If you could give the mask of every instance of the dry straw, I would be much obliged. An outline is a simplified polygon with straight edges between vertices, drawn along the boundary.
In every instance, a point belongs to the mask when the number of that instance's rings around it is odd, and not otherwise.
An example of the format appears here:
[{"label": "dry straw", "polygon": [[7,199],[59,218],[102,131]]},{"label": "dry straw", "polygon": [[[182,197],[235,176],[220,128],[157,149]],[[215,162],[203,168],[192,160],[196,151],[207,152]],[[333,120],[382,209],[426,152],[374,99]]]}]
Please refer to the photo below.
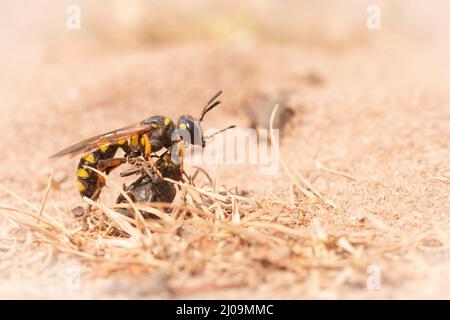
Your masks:
[{"label": "dry straw", "polygon": [[[340,208],[318,190],[297,170],[289,168],[281,158],[281,164],[291,184],[300,190],[303,195],[289,201],[277,198],[261,200],[250,199],[219,186],[217,176],[203,187],[165,179],[177,185],[178,195],[173,203],[134,203],[128,198],[129,203],[109,206],[104,203],[83,199],[93,207],[89,214],[65,223],[69,214],[61,210],[53,203],[54,210],[51,215],[46,205],[52,180],[51,176],[39,206],[32,204],[7,188],[0,186],[2,190],[23,204],[25,209],[0,204],[1,214],[32,233],[34,243],[40,244],[47,262],[57,255],[76,257],[88,266],[92,276],[108,276],[118,273],[130,276],[149,274],[164,274],[173,295],[202,291],[256,286],[264,283],[278,288],[302,281],[315,272],[320,272],[322,282],[330,285],[344,281],[345,275],[340,272],[349,268],[364,273],[372,257],[364,252],[377,236],[392,232],[377,225],[376,221],[366,221],[354,227],[354,232],[348,235],[337,228],[331,229],[326,221],[320,218],[323,213],[339,212]],[[17,250],[17,244],[9,243],[7,252],[0,255],[0,259],[11,259]],[[104,177],[108,185],[127,197],[118,184],[105,175],[93,169]],[[133,219],[116,212],[117,208],[128,208],[134,212]],[[386,252],[391,252],[402,245],[384,241]],[[159,218],[143,219],[142,212],[151,213]],[[323,170],[353,178],[340,172],[334,172],[322,166]],[[270,117],[272,124],[277,106]],[[6,264],[3,271],[13,266]],[[200,277],[201,283],[194,282]]]}]

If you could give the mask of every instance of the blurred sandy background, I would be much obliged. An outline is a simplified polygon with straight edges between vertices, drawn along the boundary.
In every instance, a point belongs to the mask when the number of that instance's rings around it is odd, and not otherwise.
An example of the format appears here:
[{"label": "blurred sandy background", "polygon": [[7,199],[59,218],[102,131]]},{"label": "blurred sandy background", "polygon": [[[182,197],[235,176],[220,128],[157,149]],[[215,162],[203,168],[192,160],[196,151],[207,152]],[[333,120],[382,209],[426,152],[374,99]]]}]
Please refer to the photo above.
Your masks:
[{"label": "blurred sandy background", "polygon": [[[154,114],[168,114],[175,118],[186,111],[197,114],[200,107],[218,89],[224,90],[222,110],[209,114],[208,127],[221,127],[233,122],[243,127],[249,124],[243,113],[259,92],[274,94],[282,89],[291,92],[290,102],[299,111],[291,124],[292,130],[282,144],[283,156],[339,206],[337,210],[317,213],[315,217],[329,234],[351,234],[370,229],[383,230],[383,237],[374,236],[373,245],[362,247],[361,261],[371,260],[383,268],[382,290],[368,290],[365,285],[367,274],[349,258],[347,267],[310,270],[298,280],[293,272],[266,270],[257,282],[235,289],[175,294],[174,298],[305,298],[450,298],[450,198],[450,45],[450,3],[444,0],[424,1],[255,1],[140,1],[17,1],[3,0],[0,5],[0,122],[4,144],[0,157],[0,183],[35,204],[39,204],[51,169],[61,181],[59,189],[51,191],[51,199],[63,210],[69,210],[81,202],[73,184],[73,174],[77,159],[48,162],[48,156],[65,146],[87,137],[132,123]],[[28,231],[18,227],[0,214],[0,298],[75,298],[132,297],[132,293],[112,289],[111,278],[87,276],[81,290],[67,290],[62,284],[68,257],[51,255],[32,241]],[[222,181],[231,187],[237,185],[256,198],[292,196],[285,176],[262,177],[251,167],[240,168],[240,176],[232,176],[236,169],[224,167],[221,172]],[[66,7],[75,3],[81,8],[81,30],[68,30]],[[381,30],[368,30],[366,8],[377,3],[381,10]],[[317,163],[356,178],[351,180],[322,171]],[[0,204],[20,206],[16,200],[0,190]],[[136,297],[168,297],[151,291]],[[320,85],[309,81],[312,75],[321,79]],[[202,273],[193,278],[202,284]],[[96,266],[87,266],[88,275]]]}]

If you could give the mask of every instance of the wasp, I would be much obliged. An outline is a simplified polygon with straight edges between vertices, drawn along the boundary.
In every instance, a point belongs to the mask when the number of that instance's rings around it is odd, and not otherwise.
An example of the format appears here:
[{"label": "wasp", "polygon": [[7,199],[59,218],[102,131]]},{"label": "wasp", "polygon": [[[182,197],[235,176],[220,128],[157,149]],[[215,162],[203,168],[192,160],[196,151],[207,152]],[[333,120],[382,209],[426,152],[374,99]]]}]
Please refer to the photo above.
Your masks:
[{"label": "wasp", "polygon": [[[190,115],[182,115],[175,124],[170,117],[158,115],[150,117],[138,123],[92,137],[68,147],[54,154],[49,158],[58,158],[66,155],[71,156],[82,155],[78,164],[76,186],[81,196],[89,198],[95,201],[99,196],[106,180],[100,175],[88,168],[92,167],[108,175],[114,169],[127,162],[133,163],[137,158],[142,157],[148,161],[152,155],[164,148],[169,150],[173,143],[183,140],[186,146],[190,144],[205,146],[205,141],[211,137],[203,137],[202,122],[206,114],[221,103],[217,98],[221,95],[223,91],[218,91],[208,102],[202,110],[200,117],[196,119]],[[124,156],[120,158],[114,157],[119,149],[123,150]],[[218,133],[236,126],[230,126],[216,133]]]}]

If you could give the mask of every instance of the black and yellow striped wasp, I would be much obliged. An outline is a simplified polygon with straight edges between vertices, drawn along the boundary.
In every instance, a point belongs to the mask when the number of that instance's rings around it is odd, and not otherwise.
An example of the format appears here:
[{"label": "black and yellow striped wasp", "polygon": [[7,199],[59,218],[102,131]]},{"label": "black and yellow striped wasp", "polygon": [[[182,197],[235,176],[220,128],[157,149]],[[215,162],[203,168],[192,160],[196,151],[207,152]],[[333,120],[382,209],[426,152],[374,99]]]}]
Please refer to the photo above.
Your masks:
[{"label": "black and yellow striped wasp", "polygon": [[[67,155],[71,156],[82,155],[77,168],[77,188],[81,196],[95,200],[99,197],[101,190],[105,184],[104,178],[88,168],[92,167],[108,175],[114,169],[127,162],[131,163],[140,156],[148,160],[163,148],[169,150],[173,143],[183,140],[187,147],[190,144],[205,146],[205,141],[210,137],[204,137],[201,124],[206,114],[221,103],[217,99],[223,91],[218,91],[208,102],[202,110],[200,117],[196,119],[190,115],[181,115],[176,124],[167,116],[152,116],[138,123],[89,138],[64,149],[53,155],[49,158],[57,158]],[[124,157],[114,158],[119,149],[124,150]],[[231,126],[223,130],[235,127]]]}]

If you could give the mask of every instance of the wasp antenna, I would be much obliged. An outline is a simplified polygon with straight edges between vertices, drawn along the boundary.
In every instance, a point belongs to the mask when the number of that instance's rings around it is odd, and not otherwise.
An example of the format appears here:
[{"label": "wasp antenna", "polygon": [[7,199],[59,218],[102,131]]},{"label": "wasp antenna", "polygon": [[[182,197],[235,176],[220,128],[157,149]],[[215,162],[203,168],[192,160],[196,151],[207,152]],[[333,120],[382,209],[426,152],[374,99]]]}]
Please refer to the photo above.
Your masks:
[{"label": "wasp antenna", "polygon": [[204,137],[204,140],[207,140],[213,137],[218,134],[230,129],[232,129],[236,127],[236,125],[231,125],[214,133],[208,136]]},{"label": "wasp antenna", "polygon": [[202,121],[202,120],[206,114],[208,112],[222,102],[218,101],[214,101],[222,94],[222,90],[221,90],[215,94],[208,102],[203,109],[200,117],[200,121]]},{"label": "wasp antenna", "polygon": [[202,114],[199,120],[200,121],[202,121],[205,115],[211,110],[217,106],[221,103],[221,101],[217,101],[215,102],[203,110]]},{"label": "wasp antenna", "polygon": [[223,91],[221,90],[219,91],[210,99],[206,105],[207,106],[211,104],[217,97],[221,95]]}]

